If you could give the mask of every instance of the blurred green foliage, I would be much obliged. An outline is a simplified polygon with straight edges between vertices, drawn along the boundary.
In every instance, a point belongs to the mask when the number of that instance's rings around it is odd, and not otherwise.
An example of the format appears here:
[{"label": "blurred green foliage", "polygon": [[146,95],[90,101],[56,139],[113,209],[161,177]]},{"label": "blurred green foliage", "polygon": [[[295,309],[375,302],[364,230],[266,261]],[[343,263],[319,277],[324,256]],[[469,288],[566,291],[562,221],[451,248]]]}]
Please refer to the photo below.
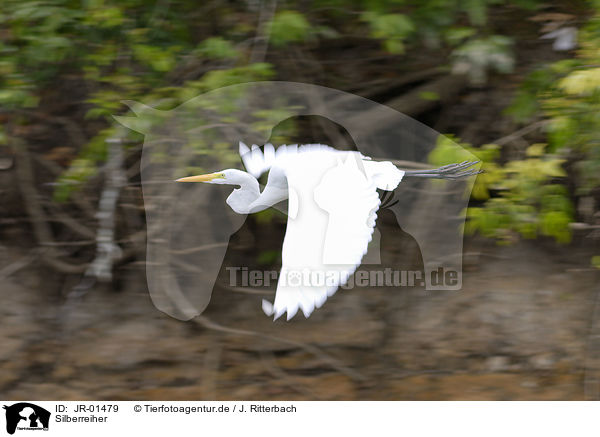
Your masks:
[{"label": "blurred green foliage", "polygon": [[[540,203],[544,213],[540,222],[543,233],[553,235],[560,241],[568,241],[568,225],[574,221],[574,211],[580,198],[594,199],[594,212],[598,212],[597,196],[600,186],[600,2],[589,2],[592,12],[590,18],[579,31],[578,40],[579,45],[574,58],[562,60],[542,67],[530,74],[524,81],[507,113],[520,122],[525,123],[541,119],[545,122],[548,145],[542,157],[554,156],[569,164],[569,179],[564,179],[560,184],[552,183],[540,194]],[[600,266],[600,258],[594,257],[591,264]],[[553,171],[549,176],[564,176]]]},{"label": "blurred green foliage", "polygon": [[494,144],[489,144],[476,148],[464,143],[457,147],[456,139],[440,135],[436,148],[429,154],[429,161],[437,166],[452,162],[459,162],[470,159],[470,154],[474,154],[482,163],[483,173],[477,176],[471,194],[474,199],[484,201],[483,206],[468,208],[465,231],[471,234],[477,232],[484,236],[496,239],[501,243],[512,243],[519,237],[534,238],[540,235],[549,236],[562,243],[570,242],[571,236],[568,225],[573,219],[573,210],[568,191],[563,185],[555,182],[567,175],[561,167],[564,161],[555,155],[544,152],[546,144],[534,144],[527,148],[519,159],[510,160],[503,165],[498,163],[500,156],[500,147]]},{"label": "blurred green foliage", "polygon": [[282,11],[275,14],[269,26],[270,42],[277,47],[281,47],[291,43],[305,41],[311,33],[311,26],[305,17],[301,13],[294,11]]},{"label": "blurred green foliage", "polygon": [[[251,62],[254,45],[266,40],[271,51],[284,50],[291,44],[303,44],[323,38],[335,38],[349,33],[381,40],[383,49],[392,54],[399,54],[424,42],[435,47],[444,44],[454,48],[456,56],[474,67],[480,64],[474,49],[482,44],[490,56],[483,68],[491,66],[503,71],[510,70],[509,54],[505,54],[506,38],[491,36],[486,28],[488,7],[501,3],[531,8],[536,2],[489,0],[407,2],[396,0],[313,0],[301,9],[293,2],[278,2],[275,13],[268,17],[269,3],[250,4],[216,1],[205,4],[187,1],[111,0],[5,0],[0,6],[0,106],[15,110],[34,110],[45,96],[61,81],[86,91],[83,103],[87,108],[86,119],[103,121],[108,126],[112,121],[110,116],[124,110],[121,99],[139,100],[168,110],[201,93],[236,83],[277,78],[274,65],[263,59]],[[59,179],[55,200],[65,200],[70,192],[95,173],[104,156],[104,140],[111,135],[111,128],[100,129],[88,145],[81,145],[79,156]],[[422,98],[435,99],[435,95],[427,94]]]},{"label": "blurred green foliage", "polygon": [[405,49],[404,40],[415,31],[415,26],[411,19],[403,14],[380,14],[370,11],[363,14],[363,20],[367,22],[371,29],[370,33],[372,37],[383,40],[385,49],[390,53],[395,54],[403,53]]},{"label": "blurred green foliage", "polygon": [[200,43],[197,51],[198,55],[214,59],[235,59],[239,56],[239,52],[235,48],[232,42],[220,37],[210,37]]},{"label": "blurred green foliage", "polygon": [[[491,71],[510,74],[514,67],[513,41],[506,35],[499,35],[489,10],[502,6],[532,10],[543,3],[537,0],[425,0],[417,3],[404,0],[316,0],[300,3],[278,1],[271,15],[271,3],[214,1],[206,3],[156,0],[4,0],[0,6],[0,107],[16,113],[16,125],[34,122],[26,117],[56,90],[78,89],[76,104],[85,109],[85,118],[95,126],[87,144],[79,144],[79,154],[56,183],[55,200],[64,200],[96,171],[106,155],[106,139],[115,133],[111,116],[124,111],[122,99],[137,100],[168,110],[204,92],[237,83],[278,78],[277,55],[291,49],[316,46],[322,39],[355,36],[377,40],[384,54],[400,58],[422,48],[444,48],[448,58],[439,60],[458,72],[468,74],[474,84],[483,85]],[[468,211],[467,232],[477,232],[504,242],[544,235],[566,243],[571,237],[568,226],[575,218],[577,196],[595,195],[600,183],[600,3],[589,2],[591,17],[580,31],[576,56],[540,68],[525,78],[507,114],[520,123],[545,121],[547,144],[535,144],[508,157],[498,145],[463,146],[482,160],[485,173],[477,177],[472,195],[480,203]],[[442,139],[430,157],[431,164],[441,165],[463,160],[459,153]],[[269,122],[282,114],[262,113],[256,129],[269,129]],[[236,158],[225,144],[214,148],[222,160],[232,162]],[[257,60],[256,44],[268,44],[267,56]],[[420,98],[436,101],[437,94],[425,91]],[[194,144],[195,153],[206,153],[205,144]],[[568,161],[569,175],[563,170]]]},{"label": "blurred green foliage", "polygon": [[[474,199],[485,201],[482,205],[467,209],[466,232],[476,232],[504,243],[514,241],[519,237],[532,238],[541,235],[553,237],[557,242],[566,243],[571,240],[570,224],[576,221],[576,210],[580,198],[592,199],[594,213],[598,211],[598,196],[600,185],[600,2],[588,2],[591,12],[590,18],[579,31],[578,48],[573,58],[565,59],[542,66],[528,75],[519,87],[512,104],[505,112],[517,122],[524,124],[531,123],[543,126],[547,144],[534,144],[523,150],[504,155],[497,145],[487,145],[477,148],[462,144],[465,149],[478,156],[483,162],[485,173],[477,177],[472,194]],[[460,158],[446,142],[452,139],[442,139],[430,157],[431,163],[451,162]],[[454,52],[454,56],[464,56],[463,49],[469,44],[478,44],[474,39],[465,45],[460,39],[472,37],[467,29],[447,33],[448,40],[463,47]],[[481,64],[485,62],[486,56],[479,54],[472,58]],[[600,267],[600,257],[593,257],[592,264]],[[498,53],[488,58],[502,60]],[[505,71],[509,71],[509,62],[502,61],[505,65]],[[564,170],[567,162],[569,173]]]}]

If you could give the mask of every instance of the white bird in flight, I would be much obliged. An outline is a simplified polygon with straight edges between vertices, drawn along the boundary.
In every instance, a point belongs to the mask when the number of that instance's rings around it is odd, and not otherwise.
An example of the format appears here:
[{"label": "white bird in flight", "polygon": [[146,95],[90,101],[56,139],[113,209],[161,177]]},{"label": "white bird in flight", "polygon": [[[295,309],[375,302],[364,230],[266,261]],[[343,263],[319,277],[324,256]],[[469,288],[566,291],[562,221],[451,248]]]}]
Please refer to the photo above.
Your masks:
[{"label": "white bird in flight", "polygon": [[[371,240],[379,207],[381,203],[377,190],[393,191],[404,177],[458,179],[481,173],[470,168],[478,162],[465,162],[443,166],[437,169],[405,171],[397,168],[393,163],[374,161],[358,152],[337,150],[322,144],[282,145],[276,149],[270,144],[264,145],[264,152],[255,144],[251,149],[241,142],[238,149],[247,172],[236,169],[227,169],[213,173],[177,179],[177,182],[199,182],[239,186],[228,197],[226,202],[236,213],[247,214],[262,211],[288,198],[288,221],[282,249],[282,266],[278,281],[274,303],[263,300],[262,307],[264,312],[275,320],[287,312],[287,321],[300,309],[307,318],[343,285],[360,264]],[[267,182],[262,192],[257,178],[269,171]]]}]

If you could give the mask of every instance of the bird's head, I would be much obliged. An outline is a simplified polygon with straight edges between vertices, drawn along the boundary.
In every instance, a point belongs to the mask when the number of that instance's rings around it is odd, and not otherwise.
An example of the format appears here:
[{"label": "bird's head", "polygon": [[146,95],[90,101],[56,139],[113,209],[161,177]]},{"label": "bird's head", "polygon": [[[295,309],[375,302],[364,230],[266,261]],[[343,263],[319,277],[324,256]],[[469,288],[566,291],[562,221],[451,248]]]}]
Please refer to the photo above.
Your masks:
[{"label": "bird's head", "polygon": [[184,177],[176,180],[176,182],[199,182],[217,184],[238,185],[242,182],[248,179],[248,174],[240,170],[234,169],[227,169],[212,173],[194,176]]}]

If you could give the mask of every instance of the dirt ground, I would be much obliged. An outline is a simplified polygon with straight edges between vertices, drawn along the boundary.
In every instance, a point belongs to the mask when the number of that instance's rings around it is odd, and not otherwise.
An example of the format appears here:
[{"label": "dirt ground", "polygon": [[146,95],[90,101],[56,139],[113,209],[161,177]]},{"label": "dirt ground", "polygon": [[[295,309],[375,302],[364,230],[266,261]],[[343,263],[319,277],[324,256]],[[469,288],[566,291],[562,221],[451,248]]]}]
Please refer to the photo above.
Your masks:
[{"label": "dirt ground", "polygon": [[261,312],[261,294],[242,294],[216,286],[209,309],[196,321],[184,322],[173,319],[154,308],[146,288],[143,266],[125,265],[118,293],[112,287],[94,288],[81,299],[65,300],[51,283],[52,278],[24,248],[4,247],[3,259],[23,260],[29,264],[9,275],[5,269],[1,287],[0,392],[8,400],[34,399],[201,400],[207,399],[386,400],[572,400],[596,398],[600,373],[600,348],[598,344],[597,273],[587,267],[588,254],[585,248],[524,243],[504,248],[471,242],[465,248],[464,288],[457,292],[427,292],[412,287],[341,290],[308,320],[298,316],[290,322],[272,321]]}]

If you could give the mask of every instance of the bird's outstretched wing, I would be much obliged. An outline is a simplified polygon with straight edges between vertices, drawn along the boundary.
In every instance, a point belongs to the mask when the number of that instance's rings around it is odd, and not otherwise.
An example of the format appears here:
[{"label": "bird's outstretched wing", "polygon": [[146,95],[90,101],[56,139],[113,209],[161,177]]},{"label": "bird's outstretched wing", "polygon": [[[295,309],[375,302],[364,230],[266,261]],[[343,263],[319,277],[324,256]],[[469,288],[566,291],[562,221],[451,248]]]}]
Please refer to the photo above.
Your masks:
[{"label": "bird's outstretched wing", "polygon": [[254,143],[250,149],[245,143],[239,141],[239,153],[246,171],[256,178],[260,177],[264,173],[268,171],[274,163],[275,159],[275,150],[272,144],[269,143],[264,145],[264,152]]},{"label": "bird's outstretched wing", "polygon": [[[382,182],[372,176],[377,172],[371,168],[370,175],[361,167],[363,156],[356,152],[338,152],[331,149],[300,154],[284,163],[289,191],[289,200],[287,229],[282,248],[282,268],[279,279],[274,304],[263,299],[263,310],[268,315],[274,315],[275,319],[287,312],[287,320],[291,319],[300,308],[307,318],[315,309],[321,307],[329,296],[333,295],[340,285],[344,285],[360,264],[371,240],[380,201],[376,190]],[[394,168],[390,169],[386,167],[381,170],[389,170],[393,173],[388,176],[385,185],[391,189],[397,187],[403,173]]]},{"label": "bird's outstretched wing", "polygon": [[330,147],[322,144],[290,145],[280,145],[277,149],[270,143],[265,144],[262,151],[258,145],[254,144],[250,147],[240,141],[239,144],[239,154],[247,172],[258,179],[261,175],[269,171],[276,163],[296,154],[321,150],[335,150]]}]

